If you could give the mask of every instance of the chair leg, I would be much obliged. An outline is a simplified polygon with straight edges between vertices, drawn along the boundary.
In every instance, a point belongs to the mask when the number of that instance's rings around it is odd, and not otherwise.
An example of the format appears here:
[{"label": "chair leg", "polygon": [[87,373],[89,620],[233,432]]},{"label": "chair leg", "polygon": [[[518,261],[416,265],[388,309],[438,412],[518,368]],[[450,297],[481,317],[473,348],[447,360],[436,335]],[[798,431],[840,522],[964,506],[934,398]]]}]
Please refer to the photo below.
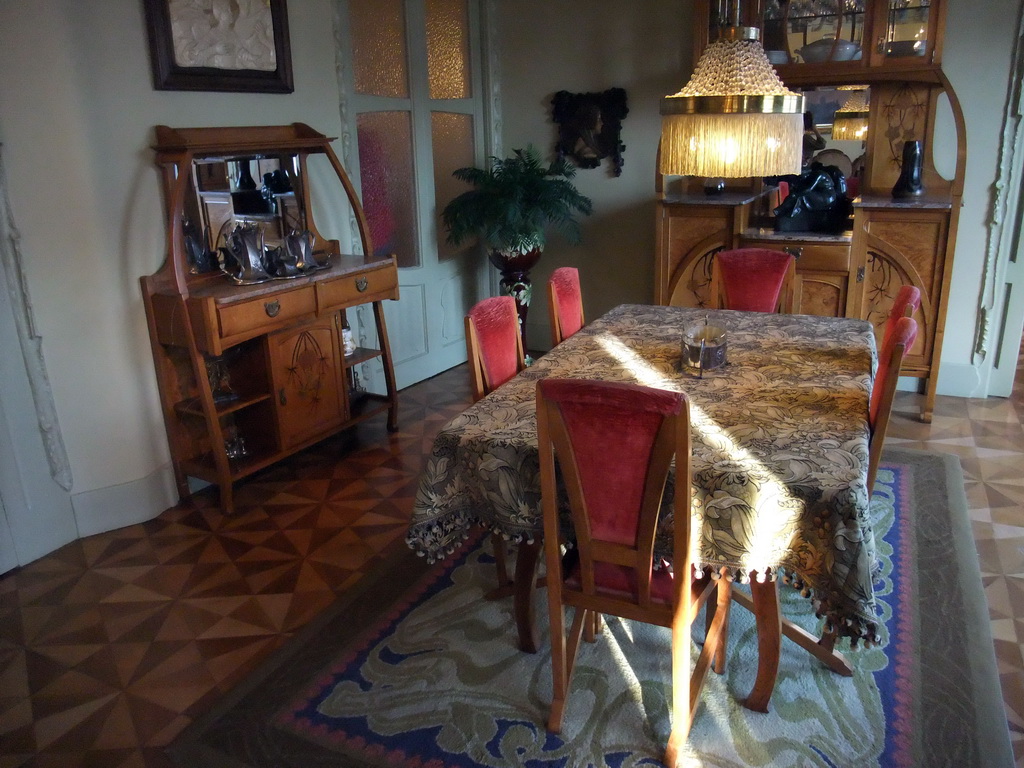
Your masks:
[{"label": "chair leg", "polygon": [[[723,674],[725,669],[729,622],[729,614],[731,601],[732,585],[724,575],[719,579],[717,590],[717,598],[716,613],[724,614],[721,621],[720,636],[715,652],[713,668],[716,674]],[[709,624],[709,631],[712,629]]]},{"label": "chair leg", "polygon": [[603,623],[601,614],[596,611],[588,611],[588,616],[589,620],[585,623],[584,634],[584,640],[589,643],[594,643],[597,637],[601,632]]},{"label": "chair leg", "polygon": [[574,666],[582,635],[586,627],[592,626],[591,612],[577,607],[567,638],[564,632],[564,619],[560,599],[557,605],[558,618],[555,615],[555,601],[549,602],[549,610],[551,621],[553,699],[548,721],[548,730],[555,733],[560,732]]},{"label": "chair leg", "polygon": [[566,652],[566,644],[564,618],[564,610],[560,600],[560,596],[549,594],[549,617],[552,660],[552,702],[548,722],[548,730],[556,733],[560,732],[568,686],[568,674]]},{"label": "chair leg", "polygon": [[666,747],[664,761],[669,768],[674,768],[682,746],[686,740],[692,720],[692,711],[690,705],[690,669],[691,659],[690,630],[694,614],[692,605],[688,604],[677,608],[672,627],[672,707],[671,730]]}]

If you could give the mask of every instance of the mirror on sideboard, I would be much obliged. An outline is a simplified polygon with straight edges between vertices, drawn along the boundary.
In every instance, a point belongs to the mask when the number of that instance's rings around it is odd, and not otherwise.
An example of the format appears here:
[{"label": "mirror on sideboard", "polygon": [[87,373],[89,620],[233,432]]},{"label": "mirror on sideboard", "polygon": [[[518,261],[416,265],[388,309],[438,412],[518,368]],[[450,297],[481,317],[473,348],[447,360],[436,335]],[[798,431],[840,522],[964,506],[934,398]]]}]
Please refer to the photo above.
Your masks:
[{"label": "mirror on sideboard", "polygon": [[870,88],[864,85],[817,87],[805,90],[806,110],[810,112],[818,138],[812,159],[826,165],[833,165],[841,170],[846,178],[852,194],[858,190],[858,181],[863,175],[863,160],[867,137]]}]

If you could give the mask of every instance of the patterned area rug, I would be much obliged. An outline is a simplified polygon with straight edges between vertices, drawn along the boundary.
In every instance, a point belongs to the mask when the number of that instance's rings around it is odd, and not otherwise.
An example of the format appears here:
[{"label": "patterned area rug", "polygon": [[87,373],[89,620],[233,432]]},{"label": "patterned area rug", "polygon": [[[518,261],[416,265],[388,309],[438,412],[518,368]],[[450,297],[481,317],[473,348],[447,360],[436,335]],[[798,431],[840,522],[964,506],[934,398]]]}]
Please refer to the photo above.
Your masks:
[{"label": "patterned area rug", "polygon": [[[516,650],[510,600],[487,602],[480,597],[493,583],[493,561],[486,546],[471,540],[458,554],[431,568],[404,549],[325,614],[176,740],[168,750],[180,766],[354,766],[491,767],[520,766],[658,766],[668,731],[669,631],[611,618],[597,643],[581,648],[561,735],[548,734],[544,726],[550,700],[550,657],[543,651],[533,656]],[[752,616],[737,605],[733,609],[726,674],[709,676],[688,742],[687,766],[734,768],[738,766],[1011,766],[1012,761],[977,559],[971,538],[959,462],[953,456],[894,449],[886,452],[872,508],[882,567],[877,589],[885,628],[882,647],[850,650],[855,676],[837,677],[789,642],[784,642],[779,677],[768,714],[753,713],[738,705],[755,678],[756,646]],[[783,614],[812,629],[818,625],[805,598],[783,586]],[[545,610],[539,610],[543,642],[546,638]]]}]

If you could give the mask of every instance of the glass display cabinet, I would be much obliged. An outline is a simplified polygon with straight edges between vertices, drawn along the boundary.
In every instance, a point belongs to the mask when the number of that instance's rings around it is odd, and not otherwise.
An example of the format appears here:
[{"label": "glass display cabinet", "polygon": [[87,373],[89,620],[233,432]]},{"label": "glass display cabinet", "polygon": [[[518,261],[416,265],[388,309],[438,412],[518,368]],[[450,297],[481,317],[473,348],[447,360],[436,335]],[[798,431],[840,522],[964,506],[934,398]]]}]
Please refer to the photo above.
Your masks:
[{"label": "glass display cabinet", "polygon": [[[788,86],[797,85],[827,76],[834,83],[864,79],[866,71],[880,78],[904,75],[917,79],[939,80],[938,67],[941,62],[942,0],[751,0],[739,8],[739,17],[742,24],[759,28],[766,55]],[[702,50],[707,41],[715,38],[720,26],[728,26],[737,15],[736,0],[711,0],[704,11],[699,28],[707,31],[698,47]]]},{"label": "glass display cabinet", "polygon": [[[300,123],[287,126],[179,129],[156,127],[156,162],[162,173],[167,220],[167,257],[159,271],[140,279],[176,485],[182,499],[191,493],[190,477],[219,486],[221,510],[232,512],[234,483],[332,434],[386,411],[388,429],[397,430],[397,399],[391,354],[381,301],[399,299],[395,256],[374,255],[365,215],[348,176],[329,145],[332,139]],[[343,254],[338,240],[322,236],[313,214],[342,227],[355,219],[361,254]],[[375,327],[359,335],[377,340],[370,346],[355,344],[346,309],[372,304]],[[362,389],[358,370],[367,365],[379,366],[387,392],[375,395]],[[310,168],[316,162],[318,195],[311,194]]]},{"label": "glass display cabinet", "polygon": [[[704,0],[695,6],[696,28],[707,32],[695,41],[694,63],[719,26],[737,23],[761,28],[766,53],[786,86],[804,91],[808,108],[829,144],[809,159],[839,169],[846,178],[852,212],[845,230],[829,233],[783,230],[774,216],[782,191],[753,178],[747,186],[712,199],[699,192],[702,179],[682,179],[671,185],[657,177],[658,207],[655,271],[655,302],[682,306],[704,306],[708,301],[712,258],[721,249],[753,246],[783,249],[797,255],[795,301],[798,312],[866,319],[874,324],[879,336],[899,286],[912,283],[921,290],[924,302],[915,316],[921,332],[903,363],[903,376],[922,379],[922,420],[932,419],[966,164],[965,120],[955,93],[940,67],[944,9],[943,0],[754,0],[739,7],[734,0]],[[920,142],[922,188],[911,197],[895,198],[892,191],[901,174],[905,144]],[[937,146],[935,139],[941,111],[952,124],[954,139]],[[831,131],[840,118],[848,121],[845,131]]]}]

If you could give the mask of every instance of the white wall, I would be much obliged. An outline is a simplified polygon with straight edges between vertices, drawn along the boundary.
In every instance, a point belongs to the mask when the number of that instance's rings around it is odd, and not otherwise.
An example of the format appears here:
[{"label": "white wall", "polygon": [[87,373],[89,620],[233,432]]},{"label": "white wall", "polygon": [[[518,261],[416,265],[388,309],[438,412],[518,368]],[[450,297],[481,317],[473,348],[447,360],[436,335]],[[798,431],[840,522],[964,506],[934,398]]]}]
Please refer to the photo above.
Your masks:
[{"label": "white wall", "polygon": [[949,315],[946,326],[938,388],[940,394],[979,397],[987,395],[988,369],[995,357],[993,349],[984,363],[975,364],[971,359],[977,325],[976,312],[981,296],[985,252],[998,159],[1011,62],[1021,5],[1020,0],[989,0],[979,3],[968,0],[950,0],[947,16],[943,68],[960,101],[966,122],[968,160],[954,267]]},{"label": "white wall", "polygon": [[[295,0],[288,4],[296,93],[286,95],[159,92],[152,89],[142,5],[138,0],[0,2],[0,140],[4,145],[10,196],[43,349],[74,480],[72,497],[80,535],[155,516],[174,499],[168,480],[168,455],[137,278],[158,269],[164,254],[163,208],[150,145],[153,125],[192,126],[305,122],[330,135],[340,135],[330,0]],[[585,222],[583,245],[574,248],[554,237],[533,278],[540,287],[556,265],[582,266],[587,311],[592,318],[617,303],[651,301],[654,242],[654,156],[659,130],[658,99],[683,85],[691,67],[690,4],[679,0],[588,0],[519,0],[497,3],[505,150],[532,142],[549,151],[556,138],[548,100],[558,89],[579,92],[621,87],[628,91],[630,112],[624,122],[625,166],[621,178],[611,177],[606,166],[578,173],[579,188],[594,200],[596,213]],[[950,0],[944,61],[967,115],[970,158],[940,387],[944,394],[970,394],[982,378],[970,362],[989,192],[992,183],[1017,0]],[[547,347],[546,301],[538,294],[530,326],[531,341]]]},{"label": "white wall", "polygon": [[550,237],[543,258],[531,274],[534,291],[528,323],[529,346],[546,350],[550,345],[545,287],[550,272],[559,265],[580,267],[586,314],[593,319],[620,302],[650,303],[654,294],[655,204],[655,153],[660,134],[659,99],[683,86],[689,72],[693,44],[689,29],[689,4],[673,0],[645,0],[641,3],[623,3],[618,0],[518,0],[499,3],[501,94],[504,112],[503,139],[505,154],[531,142],[550,158],[557,138],[557,126],[552,122],[550,100],[556,91],[598,92],[619,86],[627,91],[629,113],[622,124],[624,166],[621,177],[613,177],[609,158],[599,168],[579,170],[574,181],[581,192],[593,199],[595,213],[584,220],[581,245],[572,247],[557,235]]}]

